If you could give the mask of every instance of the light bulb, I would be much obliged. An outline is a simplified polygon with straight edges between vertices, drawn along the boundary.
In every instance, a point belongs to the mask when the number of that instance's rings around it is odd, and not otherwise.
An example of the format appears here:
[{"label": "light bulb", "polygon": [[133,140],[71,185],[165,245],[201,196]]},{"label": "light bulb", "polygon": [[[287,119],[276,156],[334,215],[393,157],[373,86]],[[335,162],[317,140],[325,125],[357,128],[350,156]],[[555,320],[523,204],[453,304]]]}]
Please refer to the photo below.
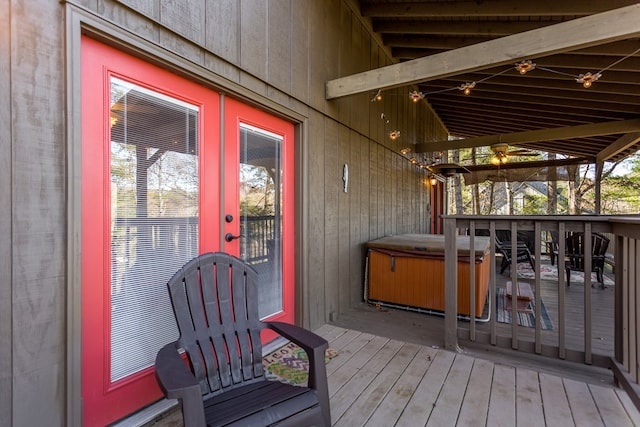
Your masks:
[{"label": "light bulb", "polygon": [[587,88],[591,87],[592,83],[590,80],[585,80],[583,84],[584,89],[585,88]]},{"label": "light bulb", "polygon": [[435,177],[431,177],[433,178],[430,178],[430,182],[432,186],[436,186],[437,184],[437,179]]},{"label": "light bulb", "polygon": [[496,156],[492,156],[490,160],[490,163],[497,166],[498,165],[500,164],[500,159]]},{"label": "light bulb", "polygon": [[464,93],[465,95],[469,95],[471,93],[471,89],[467,87],[467,88],[464,89]]}]

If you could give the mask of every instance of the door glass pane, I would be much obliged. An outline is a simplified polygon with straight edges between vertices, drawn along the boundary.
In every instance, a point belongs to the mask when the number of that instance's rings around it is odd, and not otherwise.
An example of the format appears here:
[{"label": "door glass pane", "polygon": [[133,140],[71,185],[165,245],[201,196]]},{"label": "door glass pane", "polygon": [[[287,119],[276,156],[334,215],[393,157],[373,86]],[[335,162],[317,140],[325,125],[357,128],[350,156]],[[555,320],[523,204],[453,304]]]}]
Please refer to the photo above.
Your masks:
[{"label": "door glass pane", "polygon": [[283,311],[282,288],[282,219],[281,215],[282,177],[282,169],[281,154],[283,137],[245,124],[240,125],[240,198],[241,234],[246,237],[240,239],[240,256],[255,267],[260,276],[259,299],[260,318],[264,318]]},{"label": "door glass pane", "polygon": [[166,284],[176,270],[198,253],[198,210],[199,190],[198,167],[198,109],[194,106],[118,79],[111,78],[111,151],[110,155],[111,235],[111,382],[153,365],[156,354],[163,345],[178,338],[178,333],[168,295]]}]

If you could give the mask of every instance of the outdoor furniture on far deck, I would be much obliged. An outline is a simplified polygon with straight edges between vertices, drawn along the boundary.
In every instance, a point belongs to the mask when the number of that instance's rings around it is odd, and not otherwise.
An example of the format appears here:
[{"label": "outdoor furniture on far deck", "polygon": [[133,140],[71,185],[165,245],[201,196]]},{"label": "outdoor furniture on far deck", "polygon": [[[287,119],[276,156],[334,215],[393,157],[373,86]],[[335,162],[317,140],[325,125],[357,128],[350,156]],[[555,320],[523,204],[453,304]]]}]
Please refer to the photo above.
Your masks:
[{"label": "outdoor furniture on far deck", "polygon": [[[198,426],[240,425],[261,426],[275,425],[282,426],[327,426],[331,424],[325,360],[325,354],[328,344],[324,338],[294,325],[278,322],[261,322],[258,317],[257,274],[253,268],[238,258],[222,253],[207,253],[194,258],[176,273],[168,283],[169,292],[180,334],[178,341],[166,345],[158,352],[155,365],[156,377],[166,397],[180,399],[185,427]],[[308,387],[296,386],[266,379],[263,368],[260,332],[266,328],[271,329],[304,349],[309,359]],[[188,367],[179,353],[180,347],[185,350]]]},{"label": "outdoor furniture on far deck", "polygon": [[[513,259],[511,241],[511,232],[507,230],[496,230],[496,251],[503,255],[501,265],[500,274],[503,274],[506,269],[512,264]],[[519,240],[518,239],[516,249],[516,263],[523,262],[528,262],[533,270],[535,267],[535,260],[526,242]]]},{"label": "outdoor furniture on far deck", "polygon": [[[565,267],[567,278],[567,286],[570,286],[570,271],[576,271],[585,272],[585,240],[584,233],[580,232],[568,232],[566,237]],[[605,288],[603,275],[607,249],[609,244],[608,238],[599,233],[592,233],[591,244],[591,272],[596,272],[597,280],[601,288]],[[557,266],[560,267],[560,261]]]}]

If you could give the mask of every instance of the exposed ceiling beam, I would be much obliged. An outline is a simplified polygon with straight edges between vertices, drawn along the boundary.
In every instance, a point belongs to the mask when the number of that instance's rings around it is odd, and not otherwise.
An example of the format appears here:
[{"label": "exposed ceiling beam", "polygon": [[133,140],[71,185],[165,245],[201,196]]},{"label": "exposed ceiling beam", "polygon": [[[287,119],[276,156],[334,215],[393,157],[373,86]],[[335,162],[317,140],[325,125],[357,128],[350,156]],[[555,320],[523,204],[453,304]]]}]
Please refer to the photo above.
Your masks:
[{"label": "exposed ceiling beam", "polygon": [[521,59],[534,58],[634,37],[640,36],[640,4],[629,6],[545,27],[437,54],[427,57],[388,66],[328,81],[326,85],[326,98],[331,99],[364,92],[403,86],[504,64],[511,64]]},{"label": "exposed ceiling beam", "polygon": [[[552,167],[573,165],[589,163],[596,161],[592,158],[587,158],[583,157],[581,158],[575,158],[551,160],[541,160],[526,162],[509,162],[500,165],[500,169],[509,169],[532,168]],[[496,165],[486,164],[481,165],[464,165],[470,172],[490,170],[497,170]]]},{"label": "exposed ceiling beam", "polygon": [[[494,39],[496,37],[477,36],[453,37],[434,35],[415,35],[409,36],[394,34],[388,34],[383,37],[384,45],[394,48],[400,47],[411,48],[449,50],[484,42]],[[571,54],[580,55],[621,56],[626,56],[635,52],[640,46],[637,40],[622,40],[616,42],[604,44],[583,49],[574,50]],[[640,56],[639,52],[636,56]]]},{"label": "exposed ceiling beam", "polygon": [[376,33],[391,34],[410,34],[455,35],[478,36],[493,37],[506,36],[531,30],[537,29],[545,24],[549,26],[555,23],[552,21],[499,21],[495,20],[478,22],[468,21],[441,21],[436,20],[430,21],[414,20],[416,21],[398,20],[375,20],[373,23],[373,29]]},{"label": "exposed ceiling beam", "polygon": [[611,158],[628,149],[640,141],[640,132],[636,132],[632,133],[629,133],[622,136],[614,142],[597,154],[596,159],[598,163],[608,160]]},{"label": "exposed ceiling beam", "polygon": [[383,40],[386,45],[392,47],[416,48],[427,49],[434,49],[449,50],[484,42],[494,39],[490,37],[475,37],[471,36],[467,37],[426,36],[407,36],[391,34],[383,36]]},{"label": "exposed ceiling beam", "polygon": [[543,129],[505,134],[490,135],[456,140],[446,140],[420,144],[416,144],[414,152],[418,153],[449,150],[454,149],[487,146],[499,143],[514,144],[523,144],[544,141],[568,139],[635,132],[640,132],[640,119],[626,120],[548,129]]},{"label": "exposed ceiling beam", "polygon": [[507,2],[503,0],[490,0],[478,1],[474,0],[466,2],[462,1],[452,2],[441,1],[416,3],[403,3],[383,4],[367,3],[362,5],[361,10],[362,15],[368,17],[453,17],[508,16],[556,16],[571,15],[582,16],[602,12],[609,9],[622,7],[635,2],[628,0],[609,0],[605,1],[593,0],[572,0],[559,2],[555,0],[511,0]]}]

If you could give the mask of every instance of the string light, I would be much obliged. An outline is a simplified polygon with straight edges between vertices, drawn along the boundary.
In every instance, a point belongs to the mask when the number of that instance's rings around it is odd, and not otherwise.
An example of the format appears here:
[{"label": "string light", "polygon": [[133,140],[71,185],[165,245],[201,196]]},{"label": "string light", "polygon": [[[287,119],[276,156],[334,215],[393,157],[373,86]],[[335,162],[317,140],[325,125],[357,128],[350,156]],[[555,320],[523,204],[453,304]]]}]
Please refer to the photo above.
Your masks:
[{"label": "string light", "polygon": [[429,95],[442,93],[458,89],[466,95],[470,94],[472,89],[478,84],[505,73],[515,68],[522,76],[532,70],[537,69],[569,77],[582,84],[585,88],[589,88],[595,82],[602,77],[603,72],[613,67],[628,58],[640,53],[640,48],[633,52],[615,61],[610,65],[595,73],[589,72],[577,75],[563,72],[539,66],[531,60],[523,60],[511,67],[477,81],[463,83],[458,86],[438,90],[430,92],[423,92],[413,91],[409,93],[410,99],[415,102],[425,98]]},{"label": "string light", "polygon": [[410,100],[411,99],[414,103],[424,98],[424,94],[415,90],[409,93]]},{"label": "string light", "polygon": [[395,140],[399,138],[400,136],[400,131],[398,130],[394,130],[390,132],[389,133],[389,138],[393,140]]},{"label": "string light", "polygon": [[404,148],[400,150],[400,153],[404,156],[405,156],[411,151],[410,148]]},{"label": "string light", "polygon": [[379,88],[377,92],[371,100],[370,102],[378,102],[382,100],[383,99],[381,91]]},{"label": "string light", "polygon": [[462,91],[463,91],[464,95],[468,95],[470,94],[472,89],[475,88],[476,84],[475,80],[474,82],[467,82],[463,84],[462,84],[457,88]]},{"label": "string light", "polygon": [[530,71],[531,71],[536,68],[536,64],[534,63],[530,60],[524,60],[519,63],[515,65],[516,70],[518,70],[520,74],[524,75],[525,74]]},{"label": "string light", "polygon": [[577,83],[582,83],[584,88],[589,88],[593,85],[591,84],[596,81],[602,76],[601,73],[597,73],[593,74],[589,72],[588,72],[584,74],[580,74],[576,80]]}]

